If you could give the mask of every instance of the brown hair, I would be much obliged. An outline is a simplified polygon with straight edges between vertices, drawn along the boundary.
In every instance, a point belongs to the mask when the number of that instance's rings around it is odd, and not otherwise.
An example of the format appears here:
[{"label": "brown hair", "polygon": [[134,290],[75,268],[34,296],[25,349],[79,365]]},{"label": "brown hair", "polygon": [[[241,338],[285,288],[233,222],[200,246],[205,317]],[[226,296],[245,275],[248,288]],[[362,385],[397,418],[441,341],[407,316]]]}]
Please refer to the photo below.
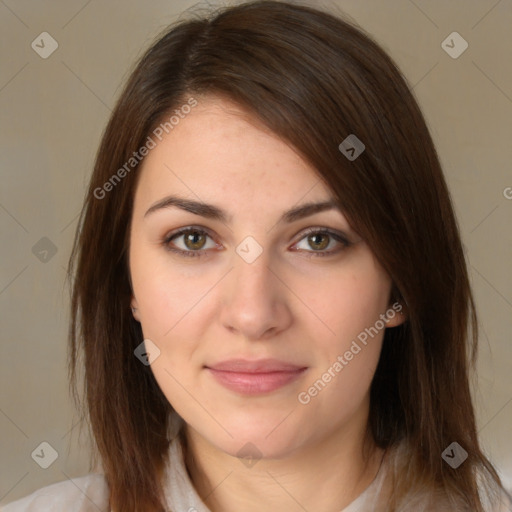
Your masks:
[{"label": "brown hair", "polygon": [[[412,496],[440,494],[456,510],[483,511],[478,482],[500,489],[499,476],[479,448],[468,375],[476,359],[477,323],[462,246],[448,190],[430,134],[414,97],[393,61],[371,38],[337,16],[302,5],[270,1],[257,1],[223,9],[202,18],[179,22],[166,31],[142,57],[126,84],[104,132],[83,209],[68,270],[73,277],[70,334],[70,377],[76,402],[80,403],[76,387],[79,357],[83,351],[85,369],[83,418],[88,417],[109,487],[113,511],[164,511],[161,477],[169,444],[167,434],[170,406],[148,367],[141,365],[132,352],[142,342],[142,330],[130,312],[131,289],[128,262],[129,230],[138,166],[99,200],[97,191],[136,153],[162,119],[192,96],[199,99],[205,94],[224,95],[244,107],[301,154],[311,164],[333,192],[353,227],[366,241],[394,282],[393,295],[407,305],[408,322],[386,332],[380,360],[372,385],[368,433],[378,446],[404,452],[390,471],[393,491],[384,510],[410,510]],[[440,453],[455,440],[470,454],[457,470],[447,466]],[[337,147],[349,134],[355,134],[367,147],[358,158],[350,162]]]}]

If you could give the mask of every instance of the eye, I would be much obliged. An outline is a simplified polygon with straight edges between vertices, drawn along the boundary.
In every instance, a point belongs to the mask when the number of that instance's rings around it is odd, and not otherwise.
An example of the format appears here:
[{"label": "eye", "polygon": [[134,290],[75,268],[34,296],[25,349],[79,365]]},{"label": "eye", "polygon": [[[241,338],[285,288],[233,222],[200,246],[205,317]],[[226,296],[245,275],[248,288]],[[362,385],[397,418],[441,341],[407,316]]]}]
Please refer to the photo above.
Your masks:
[{"label": "eye", "polygon": [[[165,249],[169,251],[185,257],[201,257],[207,255],[209,249],[220,247],[208,232],[199,227],[189,226],[174,232],[167,235],[162,242]],[[327,256],[336,254],[353,244],[342,234],[331,230],[327,228],[311,228],[303,233],[303,237],[294,245],[292,250],[308,253],[308,257]],[[208,246],[208,239],[212,240]]]},{"label": "eye", "polygon": [[[317,257],[315,256],[327,256],[336,254],[353,244],[343,235],[326,228],[311,228],[306,231],[306,235],[294,246],[294,250],[305,251],[311,253],[307,256]],[[338,245],[338,248],[332,249],[332,248]],[[326,250],[330,247],[330,250]]]},{"label": "eye", "polygon": [[[204,255],[207,249],[215,248],[217,245],[206,231],[202,229],[190,226],[169,234],[164,238],[163,243],[164,247],[168,250],[187,257],[199,257]],[[212,244],[207,245],[207,241],[208,237],[212,240]],[[174,241],[182,239],[179,244]]]}]

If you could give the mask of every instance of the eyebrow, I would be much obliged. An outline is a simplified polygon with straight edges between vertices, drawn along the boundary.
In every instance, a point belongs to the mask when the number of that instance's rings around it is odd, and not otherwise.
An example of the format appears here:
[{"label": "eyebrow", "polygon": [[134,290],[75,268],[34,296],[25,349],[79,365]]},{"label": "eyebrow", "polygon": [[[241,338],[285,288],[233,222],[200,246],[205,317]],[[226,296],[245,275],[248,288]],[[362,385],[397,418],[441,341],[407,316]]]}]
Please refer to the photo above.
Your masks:
[{"label": "eyebrow", "polygon": [[[177,207],[185,211],[210,219],[219,221],[223,223],[228,223],[232,220],[232,216],[227,214],[225,211],[215,205],[171,195],[169,195],[156,202],[148,209],[144,215],[145,217],[159,210],[173,207]],[[310,202],[293,208],[283,213],[278,223],[282,222],[291,223],[314,214],[334,209],[341,210],[337,202],[333,200],[319,202]]]}]

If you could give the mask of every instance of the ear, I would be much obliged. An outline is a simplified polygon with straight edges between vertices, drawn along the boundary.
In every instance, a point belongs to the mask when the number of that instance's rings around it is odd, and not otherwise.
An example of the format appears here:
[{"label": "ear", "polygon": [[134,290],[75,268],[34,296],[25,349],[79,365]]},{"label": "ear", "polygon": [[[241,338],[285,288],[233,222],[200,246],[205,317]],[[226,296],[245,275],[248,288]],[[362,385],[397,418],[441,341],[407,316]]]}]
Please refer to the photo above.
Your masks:
[{"label": "ear", "polygon": [[386,318],[386,328],[396,327],[404,323],[408,318],[408,314],[407,309],[403,302],[404,301],[397,300],[389,305],[387,310],[385,314]]},{"label": "ear", "polygon": [[136,320],[140,322],[140,318],[138,306],[138,303],[134,296],[132,294],[131,305],[132,314],[135,319]]}]

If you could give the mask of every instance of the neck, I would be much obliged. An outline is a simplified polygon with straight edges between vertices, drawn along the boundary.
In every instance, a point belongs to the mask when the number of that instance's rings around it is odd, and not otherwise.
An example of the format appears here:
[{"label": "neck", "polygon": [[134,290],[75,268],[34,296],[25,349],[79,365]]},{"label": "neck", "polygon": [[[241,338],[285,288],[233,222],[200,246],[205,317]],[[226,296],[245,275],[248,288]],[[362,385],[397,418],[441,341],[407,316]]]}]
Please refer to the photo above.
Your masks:
[{"label": "neck", "polygon": [[211,512],[259,512],[263,510],[286,510],[290,512],[303,512],[307,510],[325,512],[344,509],[369,486],[376,476],[382,461],[383,451],[370,443],[368,458],[363,455],[364,434],[340,429],[320,441],[301,447],[285,458],[275,459],[261,459],[249,466],[239,459],[226,453],[212,445],[195,431],[185,426],[185,462],[192,481],[197,491]]}]

